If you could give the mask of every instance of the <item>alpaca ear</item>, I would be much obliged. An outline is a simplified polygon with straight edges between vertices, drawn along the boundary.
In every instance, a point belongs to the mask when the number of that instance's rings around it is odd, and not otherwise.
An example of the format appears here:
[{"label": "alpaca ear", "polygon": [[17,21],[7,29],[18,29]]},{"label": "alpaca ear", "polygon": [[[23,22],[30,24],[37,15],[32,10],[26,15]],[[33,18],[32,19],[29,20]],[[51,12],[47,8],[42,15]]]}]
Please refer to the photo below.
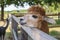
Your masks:
[{"label": "alpaca ear", "polygon": [[44,20],[48,22],[48,23],[55,24],[56,24],[56,22],[53,18],[45,17],[44,16]]}]

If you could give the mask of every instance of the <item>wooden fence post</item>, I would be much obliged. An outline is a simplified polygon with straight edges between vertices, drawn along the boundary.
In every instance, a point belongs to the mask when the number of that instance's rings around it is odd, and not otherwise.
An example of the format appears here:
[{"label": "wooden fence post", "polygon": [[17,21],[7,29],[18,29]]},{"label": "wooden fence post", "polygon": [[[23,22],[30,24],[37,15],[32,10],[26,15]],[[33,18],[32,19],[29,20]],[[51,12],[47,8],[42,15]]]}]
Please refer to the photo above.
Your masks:
[{"label": "wooden fence post", "polygon": [[[18,33],[17,26],[18,28],[18,24],[12,17],[12,30],[13,28],[15,32],[17,37],[18,37]],[[13,34],[13,36],[14,36],[14,35]],[[15,39],[14,38],[14,40],[15,40]]]},{"label": "wooden fence post", "polygon": [[28,40],[28,35],[21,27],[21,40]]}]

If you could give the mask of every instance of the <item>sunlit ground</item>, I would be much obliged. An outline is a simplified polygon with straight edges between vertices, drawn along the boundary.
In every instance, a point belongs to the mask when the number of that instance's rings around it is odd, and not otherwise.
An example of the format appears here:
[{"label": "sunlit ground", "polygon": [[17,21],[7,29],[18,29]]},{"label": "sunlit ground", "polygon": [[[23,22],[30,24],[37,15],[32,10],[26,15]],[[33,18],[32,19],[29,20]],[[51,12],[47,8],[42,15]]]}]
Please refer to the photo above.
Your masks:
[{"label": "sunlit ground", "polygon": [[60,33],[60,27],[55,27],[57,28],[49,28],[50,31],[55,30],[55,31],[59,31]]}]

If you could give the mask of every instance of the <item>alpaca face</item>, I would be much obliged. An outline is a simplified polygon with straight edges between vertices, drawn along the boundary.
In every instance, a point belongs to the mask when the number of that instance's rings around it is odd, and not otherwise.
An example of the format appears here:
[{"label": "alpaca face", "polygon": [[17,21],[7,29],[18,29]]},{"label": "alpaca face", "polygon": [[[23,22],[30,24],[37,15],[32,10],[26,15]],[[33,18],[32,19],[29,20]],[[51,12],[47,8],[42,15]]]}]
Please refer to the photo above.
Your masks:
[{"label": "alpaca face", "polygon": [[43,17],[39,14],[26,14],[26,15],[20,18],[20,21],[21,25],[32,27],[36,27],[41,23],[39,22],[43,21]]},{"label": "alpaca face", "polygon": [[24,15],[24,16],[20,18],[20,24],[24,26],[31,27],[36,27],[40,26],[42,21],[45,21],[49,23],[54,24],[56,23],[54,19],[47,17],[45,17],[39,14],[28,14]]},{"label": "alpaca face", "polygon": [[28,14],[27,14],[20,18],[20,21],[21,25],[31,27],[40,27],[41,26],[41,22],[44,21],[54,24],[56,23],[54,19],[46,17],[45,15],[45,11],[42,7],[35,5],[31,6],[28,10]]}]

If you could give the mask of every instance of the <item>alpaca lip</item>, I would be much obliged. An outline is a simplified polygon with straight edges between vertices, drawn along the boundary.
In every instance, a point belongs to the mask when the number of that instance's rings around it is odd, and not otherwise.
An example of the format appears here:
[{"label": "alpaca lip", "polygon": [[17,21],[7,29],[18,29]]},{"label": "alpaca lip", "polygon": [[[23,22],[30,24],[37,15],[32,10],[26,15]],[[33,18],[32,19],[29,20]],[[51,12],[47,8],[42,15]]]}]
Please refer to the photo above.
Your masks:
[{"label": "alpaca lip", "polygon": [[21,25],[25,25],[27,23],[20,23]]}]

